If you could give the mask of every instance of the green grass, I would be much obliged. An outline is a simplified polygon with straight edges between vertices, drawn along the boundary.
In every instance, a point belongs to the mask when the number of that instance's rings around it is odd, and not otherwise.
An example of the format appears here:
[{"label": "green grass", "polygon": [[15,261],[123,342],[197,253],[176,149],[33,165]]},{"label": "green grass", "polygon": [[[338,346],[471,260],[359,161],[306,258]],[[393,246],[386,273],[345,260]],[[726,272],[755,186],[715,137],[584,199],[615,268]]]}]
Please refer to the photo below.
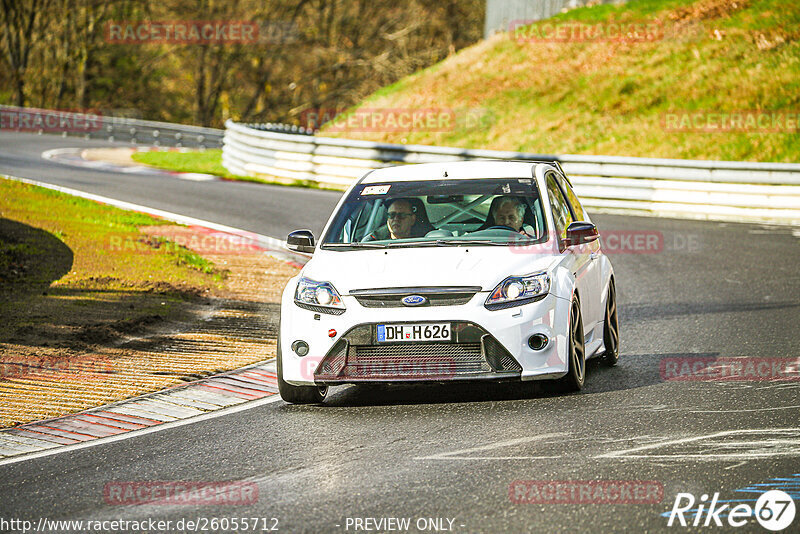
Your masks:
[{"label": "green grass", "polygon": [[601,5],[569,11],[535,25],[571,22],[598,24],[605,22],[658,22],[663,30],[662,38],[643,42],[524,42],[507,33],[468,48],[436,65],[378,91],[361,104],[362,108],[418,109],[435,108],[453,110],[459,119],[450,131],[364,132],[321,131],[325,135],[395,143],[426,144],[558,154],[598,154],[652,157],[792,162],[800,161],[800,135],[797,131],[708,133],[689,131],[669,131],[662,125],[667,111],[736,112],[758,110],[797,114],[800,109],[800,5],[772,0],[740,0],[736,9],[724,0],[634,0],[622,5]]},{"label": "green grass", "polygon": [[663,11],[693,4],[697,0],[635,0],[624,4],[602,4],[591,7],[581,7],[552,17],[549,21],[577,21],[587,23],[595,23],[612,19],[618,20],[642,19]]},{"label": "green grass", "polygon": [[[187,379],[246,364],[247,358],[218,351],[218,339],[200,339],[190,358],[182,351],[163,350],[190,332],[204,331],[199,319],[207,314],[219,289],[228,299],[233,288],[222,269],[181,244],[216,255],[225,251],[202,243],[208,235],[173,223],[0,177],[0,380],[0,428],[59,415],[175,385]],[[93,365],[102,366],[104,375],[94,376]]]},{"label": "green grass", "polygon": [[165,169],[180,172],[203,173],[230,179],[247,179],[249,178],[230,174],[222,164],[221,157],[222,153],[221,149],[209,149],[186,152],[162,151],[135,152],[131,157],[135,161]]},{"label": "green grass", "polygon": [[[150,291],[157,286],[173,288],[171,292],[180,295],[184,290],[193,293],[220,285],[225,275],[210,262],[185,247],[161,238],[151,238],[140,233],[140,228],[175,224],[140,213],[127,211],[54,191],[0,178],[0,218],[6,231],[0,240],[0,286],[15,294],[24,294],[26,282],[49,280],[54,287],[80,287],[85,290],[92,289],[131,291]],[[59,276],[55,276],[52,254],[58,254],[68,266]]]},{"label": "green grass", "polygon": [[220,279],[220,275],[218,270],[213,263],[182,245],[177,244],[163,237],[159,237],[154,239],[150,239],[148,244],[157,249],[164,248],[171,254],[175,256],[175,261],[178,266],[187,266],[203,273],[214,275],[214,279]]},{"label": "green grass", "polygon": [[0,352],[6,342],[61,357],[113,342],[123,336],[137,333],[140,325],[189,318],[197,297],[224,288],[227,272],[191,250],[175,242],[157,236],[160,227],[175,224],[139,213],[127,211],[50,190],[0,178],[0,318]]},{"label": "green grass", "polygon": [[158,151],[136,152],[132,155],[132,160],[145,164],[172,171],[208,174],[232,180],[310,188],[321,188],[318,184],[309,181],[291,180],[285,180],[275,177],[271,179],[267,178],[244,176],[232,174],[222,165],[222,149],[208,149],[202,150],[182,152],[168,151]]}]

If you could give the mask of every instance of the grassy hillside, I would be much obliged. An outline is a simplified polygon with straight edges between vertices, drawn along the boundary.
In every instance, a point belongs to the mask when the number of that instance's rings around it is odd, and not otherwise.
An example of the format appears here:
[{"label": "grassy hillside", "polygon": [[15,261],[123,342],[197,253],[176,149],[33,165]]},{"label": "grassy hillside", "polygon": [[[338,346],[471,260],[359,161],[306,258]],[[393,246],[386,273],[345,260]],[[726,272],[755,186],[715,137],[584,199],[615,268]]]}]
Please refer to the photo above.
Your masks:
[{"label": "grassy hillside", "polygon": [[578,22],[603,30],[612,22],[658,24],[657,39],[559,41],[518,39],[513,33],[500,34],[373,94],[359,108],[363,114],[372,109],[443,108],[455,112],[455,127],[442,131],[359,131],[323,128],[323,135],[393,142],[514,150],[542,153],[594,154],[736,160],[800,162],[800,136],[796,122],[777,126],[780,131],[688,131],[684,128],[667,128],[668,112],[689,112],[713,123],[719,119],[707,114],[718,112],[779,112],[787,116],[800,114],[800,3],[775,0],[633,0],[622,6],[604,5],[574,10],[522,30],[523,37],[550,36],[554,22],[566,27]]}]

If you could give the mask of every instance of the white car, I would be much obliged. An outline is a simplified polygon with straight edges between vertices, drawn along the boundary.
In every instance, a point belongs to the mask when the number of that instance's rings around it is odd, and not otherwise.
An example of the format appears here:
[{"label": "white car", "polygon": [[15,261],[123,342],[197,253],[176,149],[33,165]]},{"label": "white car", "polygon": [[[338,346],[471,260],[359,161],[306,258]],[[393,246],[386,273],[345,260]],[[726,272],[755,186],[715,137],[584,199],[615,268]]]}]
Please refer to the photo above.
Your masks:
[{"label": "white car", "polygon": [[474,380],[558,380],[566,391],[580,390],[584,384],[586,359],[601,356],[606,364],[616,365],[620,353],[613,267],[601,249],[599,236],[558,163],[481,161],[398,166],[371,171],[347,189],[330,218],[317,245],[307,229],[290,233],[287,240],[288,249],[314,254],[299,274],[289,281],[283,293],[277,351],[279,391],[283,399],[294,404],[323,402],[329,386],[349,383]]}]

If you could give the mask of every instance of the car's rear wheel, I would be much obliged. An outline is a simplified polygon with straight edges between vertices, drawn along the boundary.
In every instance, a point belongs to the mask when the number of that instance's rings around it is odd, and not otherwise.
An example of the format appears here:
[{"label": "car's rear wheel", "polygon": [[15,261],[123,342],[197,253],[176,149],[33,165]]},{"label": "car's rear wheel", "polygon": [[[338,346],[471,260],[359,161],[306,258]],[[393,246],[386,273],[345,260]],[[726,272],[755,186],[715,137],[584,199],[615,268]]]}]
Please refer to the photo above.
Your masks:
[{"label": "car's rear wheel", "polygon": [[619,327],[614,279],[610,278],[604,321],[603,337],[605,349],[602,360],[605,365],[612,367],[618,364],[619,358]]},{"label": "car's rear wheel", "polygon": [[578,298],[574,296],[570,309],[569,327],[568,358],[568,371],[566,375],[558,380],[561,391],[571,392],[578,391],[583,388],[585,381],[585,348],[583,326]]},{"label": "car's rear wheel", "polygon": [[283,378],[282,361],[282,354],[280,342],[280,333],[277,348],[277,375],[279,392],[282,399],[287,402],[295,404],[311,404],[322,403],[327,396],[328,386],[296,386],[285,382]]}]

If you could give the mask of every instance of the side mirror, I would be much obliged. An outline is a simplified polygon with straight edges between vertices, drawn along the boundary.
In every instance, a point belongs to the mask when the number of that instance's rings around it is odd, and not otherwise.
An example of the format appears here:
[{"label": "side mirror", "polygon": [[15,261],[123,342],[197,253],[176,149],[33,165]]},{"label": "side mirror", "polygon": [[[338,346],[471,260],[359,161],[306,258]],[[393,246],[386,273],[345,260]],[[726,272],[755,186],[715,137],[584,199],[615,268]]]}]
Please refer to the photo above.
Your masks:
[{"label": "side mirror", "polygon": [[290,233],[287,238],[287,247],[290,251],[305,253],[313,253],[315,248],[315,241],[312,232],[308,230],[297,230]]},{"label": "side mirror", "polygon": [[572,246],[592,242],[599,238],[599,234],[597,228],[594,224],[587,222],[580,221],[578,222],[573,222],[568,226],[566,234],[566,246]]}]

